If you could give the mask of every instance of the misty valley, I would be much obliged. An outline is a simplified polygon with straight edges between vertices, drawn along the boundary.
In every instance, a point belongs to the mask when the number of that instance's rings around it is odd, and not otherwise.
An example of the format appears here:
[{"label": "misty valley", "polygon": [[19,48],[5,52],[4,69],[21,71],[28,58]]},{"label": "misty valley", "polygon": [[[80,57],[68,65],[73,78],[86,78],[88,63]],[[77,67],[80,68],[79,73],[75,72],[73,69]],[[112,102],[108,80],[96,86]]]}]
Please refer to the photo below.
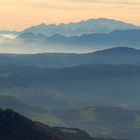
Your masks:
[{"label": "misty valley", "polygon": [[140,140],[140,47],[140,26],[135,25],[128,23],[122,21],[104,18],[91,19],[73,23],[63,24],[42,24],[30,27],[22,31],[0,31],[0,139],[5,140]]}]

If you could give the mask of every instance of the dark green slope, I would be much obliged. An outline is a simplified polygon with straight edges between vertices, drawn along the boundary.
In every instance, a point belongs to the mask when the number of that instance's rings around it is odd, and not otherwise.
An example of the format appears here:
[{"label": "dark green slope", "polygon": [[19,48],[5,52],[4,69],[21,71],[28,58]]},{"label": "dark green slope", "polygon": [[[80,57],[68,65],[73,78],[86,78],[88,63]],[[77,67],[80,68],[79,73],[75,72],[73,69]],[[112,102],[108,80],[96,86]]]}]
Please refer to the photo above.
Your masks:
[{"label": "dark green slope", "polygon": [[10,110],[0,110],[0,139],[5,140],[37,140],[60,140],[62,139],[58,138],[49,132],[40,127],[30,120]]},{"label": "dark green slope", "polygon": [[101,138],[94,138],[90,137],[87,133],[78,129],[64,128],[59,127],[53,128],[42,124],[37,122],[34,122],[16,113],[11,110],[4,110],[0,109],[0,139],[5,140],[104,140]]}]

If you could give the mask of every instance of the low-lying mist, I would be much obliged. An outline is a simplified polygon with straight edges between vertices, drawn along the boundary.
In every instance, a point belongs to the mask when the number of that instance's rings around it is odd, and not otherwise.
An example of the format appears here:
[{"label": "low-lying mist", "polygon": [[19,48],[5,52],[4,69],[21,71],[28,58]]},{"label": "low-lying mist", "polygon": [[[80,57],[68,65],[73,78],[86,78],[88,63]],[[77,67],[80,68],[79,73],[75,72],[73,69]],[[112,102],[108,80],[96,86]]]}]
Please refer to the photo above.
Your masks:
[{"label": "low-lying mist", "polygon": [[3,53],[12,53],[25,54],[42,53],[48,52],[51,53],[83,53],[92,52],[98,50],[98,47],[93,47],[93,48],[85,46],[80,46],[82,47],[78,46],[64,45],[60,45],[54,44],[56,45],[49,44],[45,43],[47,44],[39,43],[41,44],[37,43],[29,43],[25,42],[15,39],[1,38],[0,41],[0,52]]}]

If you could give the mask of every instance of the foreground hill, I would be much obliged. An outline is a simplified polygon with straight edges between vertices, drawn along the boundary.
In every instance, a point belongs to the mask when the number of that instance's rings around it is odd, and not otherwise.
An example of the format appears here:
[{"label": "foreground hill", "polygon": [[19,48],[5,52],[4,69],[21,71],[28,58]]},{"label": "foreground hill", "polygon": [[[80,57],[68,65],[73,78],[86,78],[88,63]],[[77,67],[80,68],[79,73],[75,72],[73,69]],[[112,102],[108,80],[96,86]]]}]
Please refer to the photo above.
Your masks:
[{"label": "foreground hill", "polygon": [[10,110],[0,110],[0,139],[7,140],[39,140],[60,140],[60,138],[58,138],[49,132],[44,130],[44,129],[40,127],[33,122],[24,117],[23,117],[16,113]]},{"label": "foreground hill", "polygon": [[[64,127],[79,128],[86,131],[87,132],[94,137],[103,137],[105,138],[112,137],[121,139],[126,138],[130,139],[137,140],[140,138],[139,132],[140,128],[139,117],[140,119],[140,113],[139,111],[135,111],[122,107],[105,107],[107,106],[101,107],[92,107],[64,109],[45,110],[43,109],[34,107],[22,101],[14,97],[2,96],[0,98],[0,107],[7,108],[11,108],[19,112],[23,115],[23,114],[36,121],[42,122],[42,123],[51,125],[52,126],[61,126],[61,128],[59,127],[53,127],[51,128],[47,126],[40,124],[42,126],[56,134],[60,135],[68,139],[67,136],[72,139],[72,137],[74,137],[75,132],[79,132],[76,134],[77,140],[79,136],[83,137],[83,139],[90,139],[88,135],[84,132],[81,131],[77,129],[64,128]],[[63,133],[63,131],[65,132],[69,132],[69,134],[67,133]]]},{"label": "foreground hill", "polygon": [[[35,110],[28,109],[26,110],[22,110],[25,109],[21,106],[17,106],[16,110],[36,121],[39,121],[43,123],[48,124],[52,126],[62,126],[60,127],[49,127],[40,123],[37,124],[40,125],[49,131],[56,135],[63,137],[63,138],[72,140],[75,139],[79,139],[79,137],[81,137],[80,139],[86,139],[90,140],[91,139],[88,134],[85,133],[85,132],[78,129],[74,129],[66,128],[64,127],[79,128],[83,130],[84,130],[94,137],[102,137],[106,138],[113,137],[117,139],[128,139],[139,140],[140,136],[139,132],[140,128],[140,122],[139,124],[140,115],[140,111],[136,111],[128,109],[129,108],[119,107],[111,107],[107,106],[97,107],[93,107],[66,109],[48,110],[43,112],[40,107],[40,112],[34,111]],[[10,103],[10,99],[6,98],[4,99],[5,103],[6,101]],[[12,108],[18,104],[15,101],[11,107]],[[6,106],[2,105],[5,109],[7,105]],[[30,110],[30,112],[27,110]]]},{"label": "foreground hill", "polygon": [[0,139],[7,140],[46,140],[104,140],[101,138],[93,138],[91,137],[86,133],[85,132],[78,129],[58,128],[60,127],[55,128],[52,128],[48,126],[35,122],[32,121],[16,113],[11,110],[4,110],[0,109]]},{"label": "foreground hill", "polygon": [[140,65],[140,50],[135,49],[126,47],[115,47],[117,48],[112,48],[98,51],[96,52],[83,54],[65,53],[53,53],[35,54],[29,54],[25,55],[23,54],[19,55],[15,54],[0,54],[0,65],[33,65],[41,67],[52,68],[59,68],[75,66],[79,65],[94,64],[123,64]]}]

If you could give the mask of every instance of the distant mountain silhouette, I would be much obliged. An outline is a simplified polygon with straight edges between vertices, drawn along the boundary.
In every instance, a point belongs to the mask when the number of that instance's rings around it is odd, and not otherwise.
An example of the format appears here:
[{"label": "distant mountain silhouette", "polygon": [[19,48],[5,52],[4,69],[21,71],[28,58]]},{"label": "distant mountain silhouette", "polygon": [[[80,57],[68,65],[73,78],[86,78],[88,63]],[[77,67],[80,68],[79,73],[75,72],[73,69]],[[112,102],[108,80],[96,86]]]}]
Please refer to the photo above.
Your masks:
[{"label": "distant mountain silhouette", "polygon": [[135,46],[135,47],[139,48],[140,43],[139,39],[140,41],[139,35],[140,37],[140,30],[127,30],[123,31],[116,31],[109,33],[108,33],[88,34],[90,35],[86,34],[79,37],[74,36],[72,37],[67,37],[59,35],[55,35],[47,38],[46,43],[51,44],[61,45],[65,45],[70,47],[71,46],[82,46],[94,48],[94,47],[99,48],[105,48],[115,46],[126,46],[131,47]]},{"label": "distant mountain silhouette", "polygon": [[[51,36],[46,36],[42,34],[37,34],[30,32],[20,34],[20,35],[16,38],[24,41],[24,43],[33,43],[31,44],[38,43],[38,45],[43,45],[47,47],[47,45],[52,47],[55,46],[59,48],[60,46],[64,46],[66,48],[80,47],[78,48],[80,49],[84,48],[82,47],[89,49],[87,48],[96,49],[106,49],[114,46],[123,46],[139,48],[140,44],[140,29],[133,29],[129,30],[117,30],[110,33],[100,33],[84,34],[80,36],[73,36],[67,37],[63,35],[59,34],[55,34]],[[26,45],[28,44],[24,44]]]},{"label": "distant mountain silhouette", "polygon": [[79,36],[84,34],[101,33],[108,33],[117,30],[121,30],[136,29],[140,27],[131,24],[116,20],[104,18],[97,18],[99,19],[94,19],[84,20],[79,22],[73,23],[63,24],[63,23],[58,25],[54,24],[48,24],[48,25],[44,23],[41,24],[36,26],[33,26],[24,30],[23,33],[32,32],[36,34],[41,33],[45,34],[46,35],[51,36],[56,34],[60,34],[66,36]]},{"label": "distant mountain silhouette", "polygon": [[123,47],[114,47],[116,48],[111,48],[99,51],[98,51],[94,53],[91,54],[96,54],[99,55],[97,54],[104,55],[123,55],[128,54],[126,55],[133,54],[140,54],[140,50],[134,49],[135,48]]},{"label": "distant mountain silhouette", "polygon": [[75,66],[79,65],[94,64],[123,64],[140,65],[140,50],[135,49],[126,47],[115,47],[117,48],[113,48],[102,50],[95,52],[82,54],[66,53],[53,53],[35,54],[20,55],[12,54],[0,54],[0,65],[33,65],[41,67],[52,68],[59,68]]},{"label": "distant mountain silhouette", "polygon": [[18,37],[17,35],[17,39],[22,39],[24,41],[25,39],[26,43],[28,41],[29,42],[37,40],[35,41],[37,41],[41,40],[39,41],[45,41],[47,37],[46,35],[40,33],[38,34],[37,35],[31,32],[27,32],[29,33],[24,33],[19,35]]}]

